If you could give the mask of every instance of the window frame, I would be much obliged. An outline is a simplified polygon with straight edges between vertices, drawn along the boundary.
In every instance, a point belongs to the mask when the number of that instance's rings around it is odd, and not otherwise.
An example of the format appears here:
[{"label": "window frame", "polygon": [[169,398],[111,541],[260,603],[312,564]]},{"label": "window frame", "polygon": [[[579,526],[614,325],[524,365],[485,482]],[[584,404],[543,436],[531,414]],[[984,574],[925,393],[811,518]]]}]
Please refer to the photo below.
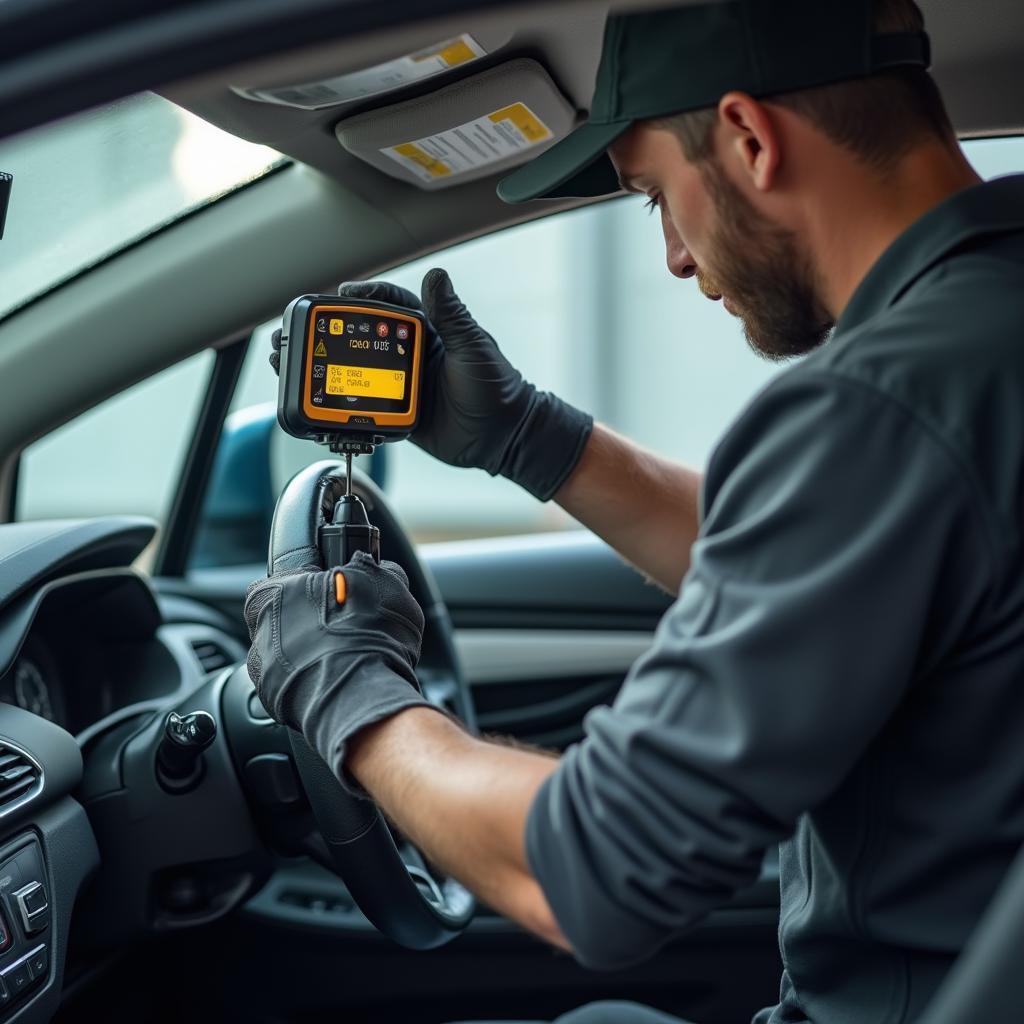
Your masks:
[{"label": "window frame", "polygon": [[193,545],[225,421],[248,350],[251,335],[246,333],[215,349],[215,359],[173,494],[154,564],[153,575],[183,577]]}]

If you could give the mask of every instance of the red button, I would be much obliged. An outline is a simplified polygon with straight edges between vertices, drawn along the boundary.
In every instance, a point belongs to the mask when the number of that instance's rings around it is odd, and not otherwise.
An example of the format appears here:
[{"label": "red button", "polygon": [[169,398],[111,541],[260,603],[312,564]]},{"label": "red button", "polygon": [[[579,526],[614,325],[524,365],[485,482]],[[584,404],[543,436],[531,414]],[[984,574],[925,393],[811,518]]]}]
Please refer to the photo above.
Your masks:
[{"label": "red button", "polygon": [[388,336],[389,332],[389,327],[388,323],[381,321],[383,322],[378,322],[376,330],[379,337],[384,338]]}]

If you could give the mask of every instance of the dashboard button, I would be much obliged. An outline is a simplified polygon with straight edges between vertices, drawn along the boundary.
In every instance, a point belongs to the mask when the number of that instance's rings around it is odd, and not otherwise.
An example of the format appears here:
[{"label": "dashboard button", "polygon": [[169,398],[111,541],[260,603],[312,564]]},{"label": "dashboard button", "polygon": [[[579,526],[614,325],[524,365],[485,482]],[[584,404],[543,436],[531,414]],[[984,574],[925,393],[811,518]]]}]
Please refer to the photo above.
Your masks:
[{"label": "dashboard button", "polygon": [[35,950],[28,956],[27,961],[28,966],[32,980],[35,981],[42,979],[47,975],[49,962],[48,948],[44,945]]},{"label": "dashboard button", "polygon": [[33,915],[38,912],[46,909],[48,905],[46,895],[45,888],[40,884],[38,888],[30,890],[24,897],[24,904],[29,915]]},{"label": "dashboard button", "polygon": [[2,977],[12,998],[16,998],[29,987],[31,979],[27,962],[22,961],[2,973]]},{"label": "dashboard button", "polygon": [[7,950],[10,946],[13,940],[13,936],[2,913],[0,913],[0,952]]},{"label": "dashboard button", "polygon": [[14,892],[13,897],[18,908],[24,930],[27,936],[46,926],[48,906],[45,889],[39,881],[33,881]]},{"label": "dashboard button", "polygon": [[11,997],[5,984],[2,978],[0,978],[0,1006],[4,1006],[10,1001]]}]

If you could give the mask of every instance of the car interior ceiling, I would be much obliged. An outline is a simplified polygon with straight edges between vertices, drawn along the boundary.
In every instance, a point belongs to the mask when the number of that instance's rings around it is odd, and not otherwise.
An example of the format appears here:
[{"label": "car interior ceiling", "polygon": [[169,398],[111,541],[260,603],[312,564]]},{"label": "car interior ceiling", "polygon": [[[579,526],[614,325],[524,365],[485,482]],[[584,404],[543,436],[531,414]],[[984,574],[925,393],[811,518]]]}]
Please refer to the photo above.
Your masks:
[{"label": "car interior ceiling", "polygon": [[[66,420],[99,400],[208,345],[239,337],[282,306],[290,295],[341,280],[362,277],[461,240],[578,204],[556,200],[510,208],[496,198],[492,177],[428,194],[392,179],[343,150],[330,128],[340,117],[335,108],[313,113],[244,99],[231,86],[266,87],[338,74],[466,32],[495,42],[495,51],[478,64],[488,67],[523,55],[538,61],[575,109],[586,108],[599,54],[602,26],[608,3],[577,2],[510,6],[398,25],[229,68],[161,88],[163,95],[231,133],[275,148],[296,161],[208,209],[160,231],[0,322],[0,372],[9,386],[10,404],[0,428],[0,451],[13,453],[57,424],[54,409]],[[1024,96],[1017,87],[1024,9],[1016,0],[994,0],[979,19],[968,6],[925,1],[937,78],[947,95],[955,124],[964,136],[1016,132],[1024,122]],[[69,372],[50,382],[54,401],[43,407],[30,396],[40,368],[35,352],[44,351],[65,362]],[[82,337],[104,337],[104,360],[84,351],[51,312],[58,301],[76,309]],[[152,312],[146,346],[136,345],[132,312],[145,300]],[[0,507],[7,507],[14,459],[0,469]],[[186,307],[174,298],[183,293],[192,298]],[[442,83],[462,77],[455,68]],[[419,93],[439,87],[432,79]],[[351,110],[374,108],[373,100]],[[480,71],[476,62],[463,75]]]}]

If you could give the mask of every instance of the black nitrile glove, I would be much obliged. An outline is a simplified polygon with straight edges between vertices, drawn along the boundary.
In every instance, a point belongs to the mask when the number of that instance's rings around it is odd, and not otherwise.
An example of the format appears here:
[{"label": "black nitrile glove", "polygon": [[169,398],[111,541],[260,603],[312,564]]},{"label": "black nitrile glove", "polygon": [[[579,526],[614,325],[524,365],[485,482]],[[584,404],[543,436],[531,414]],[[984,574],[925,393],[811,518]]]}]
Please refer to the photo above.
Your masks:
[{"label": "black nitrile glove", "polygon": [[[244,612],[252,643],[246,666],[266,711],[277,721],[300,732],[350,790],[365,796],[343,770],[348,740],[361,729],[414,705],[432,707],[419,692],[414,669],[419,657],[424,621],[423,613],[409,591],[406,574],[396,563],[384,561],[378,565],[366,552],[358,552],[343,569],[300,569],[253,582],[248,589]],[[336,578],[339,572],[344,576],[344,602],[339,605]]]},{"label": "black nitrile glove", "polygon": [[592,429],[593,417],[527,382],[502,354],[493,338],[477,324],[454,291],[446,271],[435,268],[427,273],[422,283],[422,305],[410,291],[387,282],[356,282],[339,285],[339,294],[345,298],[370,299],[423,310],[428,317],[424,353],[423,387],[420,420],[410,439],[436,458],[455,466],[481,469],[510,479],[541,500],[550,500],[574,469]]}]

